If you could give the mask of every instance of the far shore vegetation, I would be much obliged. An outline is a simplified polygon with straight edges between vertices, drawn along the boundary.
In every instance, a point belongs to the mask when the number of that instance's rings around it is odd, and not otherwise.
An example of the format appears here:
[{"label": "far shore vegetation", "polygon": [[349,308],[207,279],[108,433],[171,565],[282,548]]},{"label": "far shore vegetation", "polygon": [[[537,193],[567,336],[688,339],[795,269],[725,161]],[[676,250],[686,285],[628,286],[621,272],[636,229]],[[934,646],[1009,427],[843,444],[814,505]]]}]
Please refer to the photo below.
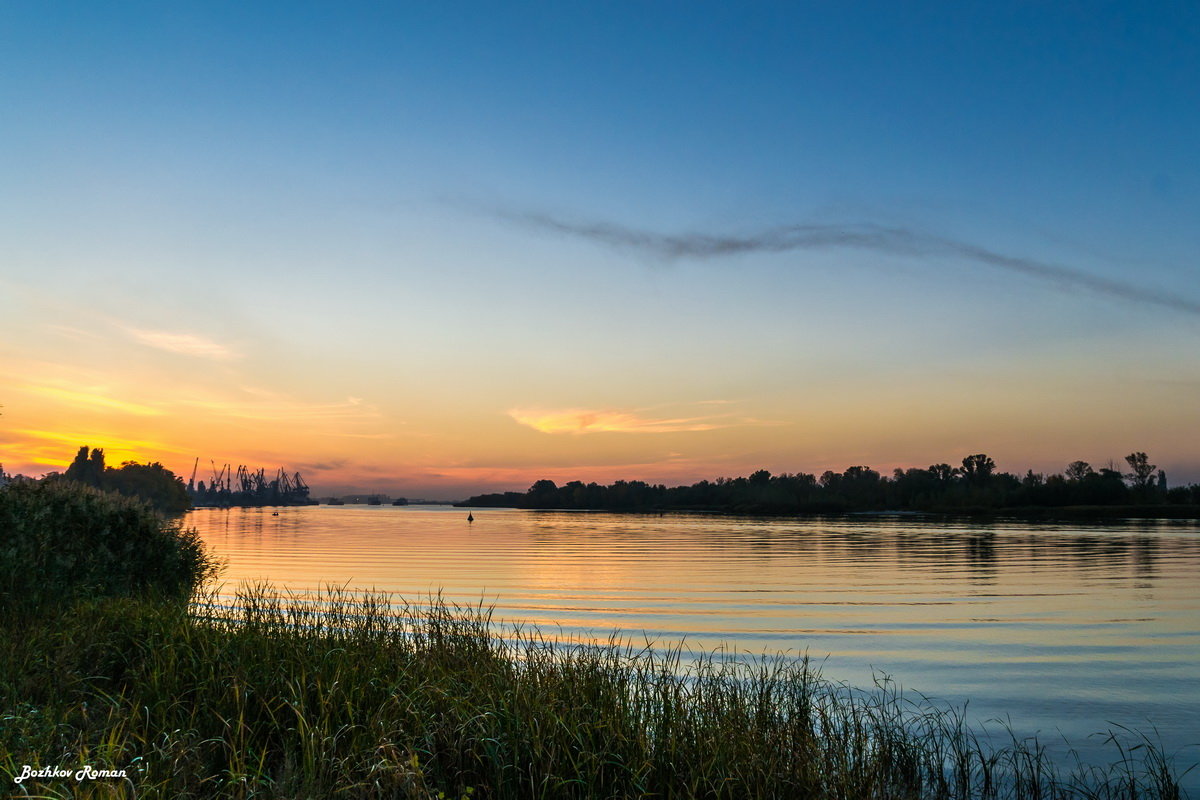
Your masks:
[{"label": "far shore vegetation", "polygon": [[1168,487],[1166,475],[1141,451],[1125,456],[1124,471],[1112,463],[1096,468],[1084,461],[1071,462],[1060,474],[997,472],[994,460],[985,454],[968,455],[958,466],[942,463],[923,468],[896,469],[888,476],[865,466],[852,466],[841,472],[772,474],[764,469],[745,477],[704,480],[689,486],[670,487],[633,480],[604,485],[572,481],[560,486],[550,480],[539,480],[526,491],[476,495],[458,505],[469,507],[502,507],[528,509],[579,509],[633,511],[704,511],[753,514],[830,514],[864,512],[903,511],[951,514],[1019,514],[1053,516],[1091,516],[1200,517],[1200,484]]},{"label": "far shore vegetation", "polygon": [[106,465],[104,453],[101,448],[90,449],[84,446],[79,448],[75,458],[61,476],[54,475],[48,476],[51,480],[59,479],[83,484],[98,489],[142,500],[159,511],[170,514],[184,512],[192,506],[183,481],[160,463],[141,464],[133,461],[124,462],[118,469]]},{"label": "far shore vegetation", "polygon": [[[597,510],[643,512],[685,511],[759,515],[807,515],[900,512],[960,515],[1103,518],[1200,518],[1200,484],[1168,486],[1167,476],[1143,451],[1128,454],[1120,466],[1111,461],[1097,468],[1084,461],[1072,461],[1060,474],[999,472],[993,459],[985,454],[969,454],[956,466],[946,463],[895,470],[888,476],[866,466],[850,466],[842,472],[772,474],[764,468],[744,477],[703,480],[688,486],[670,487],[638,480],[620,480],[608,485],[570,481],[560,486],[551,480],[538,480],[526,491],[479,494],[455,505],[536,510]],[[281,472],[273,481],[262,472],[239,467],[237,482],[227,464],[219,485],[192,487],[160,463],[141,464],[129,460],[116,469],[105,464],[103,449],[83,446],[64,473],[51,473],[38,480],[74,482],[144,501],[162,513],[177,514],[199,505],[314,505],[300,475]],[[7,476],[0,465],[0,487],[7,482],[28,482],[36,479]],[[378,504],[380,495],[369,495],[367,502]]]}]

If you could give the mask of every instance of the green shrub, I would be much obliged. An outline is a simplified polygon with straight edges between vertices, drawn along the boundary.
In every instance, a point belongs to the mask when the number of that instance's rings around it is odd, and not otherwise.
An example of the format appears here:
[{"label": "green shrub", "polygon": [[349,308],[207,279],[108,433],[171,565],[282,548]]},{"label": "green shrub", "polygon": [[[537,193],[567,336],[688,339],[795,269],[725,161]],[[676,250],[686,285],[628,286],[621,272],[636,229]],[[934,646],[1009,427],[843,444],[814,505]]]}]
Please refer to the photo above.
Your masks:
[{"label": "green shrub", "polygon": [[47,480],[40,482],[18,482],[0,489],[0,606],[22,608],[81,597],[119,596],[152,593],[185,597],[215,570],[194,530],[184,530],[179,522],[169,521],[138,500],[107,493],[70,481]]}]

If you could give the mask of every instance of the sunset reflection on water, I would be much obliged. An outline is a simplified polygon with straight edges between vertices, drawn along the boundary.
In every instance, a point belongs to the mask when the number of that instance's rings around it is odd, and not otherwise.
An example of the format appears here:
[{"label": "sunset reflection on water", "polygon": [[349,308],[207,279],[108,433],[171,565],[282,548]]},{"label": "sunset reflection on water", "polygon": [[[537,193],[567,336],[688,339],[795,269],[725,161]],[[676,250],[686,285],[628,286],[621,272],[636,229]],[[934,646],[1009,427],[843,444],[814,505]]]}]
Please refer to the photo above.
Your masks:
[{"label": "sunset reflection on water", "polygon": [[418,603],[439,592],[451,603],[493,605],[496,619],[529,623],[549,634],[576,641],[606,641],[615,630],[634,641],[756,655],[767,653],[808,654],[822,661],[825,677],[862,686],[884,673],[909,689],[957,704],[970,699],[971,718],[1010,717],[1017,731],[1065,736],[1086,750],[1087,736],[1117,723],[1145,729],[1155,725],[1169,751],[1194,743],[1200,724],[1200,529],[1194,521],[1094,523],[951,522],[899,517],[764,519],[679,514],[663,516],[477,509],[470,524],[465,510],[443,507],[321,507],[305,508],[196,510],[187,518],[227,566],[221,579],[228,595],[242,582],[267,581],[282,589],[307,592],[327,584],[389,592]]}]

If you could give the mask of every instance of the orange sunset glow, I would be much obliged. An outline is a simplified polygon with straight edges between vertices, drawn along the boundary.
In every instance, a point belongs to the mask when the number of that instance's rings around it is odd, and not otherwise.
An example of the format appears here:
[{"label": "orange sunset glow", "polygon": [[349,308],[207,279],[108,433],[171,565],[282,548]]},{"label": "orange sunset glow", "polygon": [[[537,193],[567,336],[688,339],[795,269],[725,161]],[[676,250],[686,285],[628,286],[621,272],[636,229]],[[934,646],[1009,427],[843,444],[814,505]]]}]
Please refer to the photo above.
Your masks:
[{"label": "orange sunset glow", "polygon": [[[1051,99],[1007,95],[1016,82],[978,76],[994,94],[949,79],[963,70],[899,63],[871,47],[834,48],[821,60],[792,44],[760,51],[775,67],[735,54],[714,62],[713,46],[675,52],[652,39],[629,42],[631,60],[594,62],[570,51],[536,68],[478,56],[499,42],[425,52],[365,41],[332,65],[314,39],[325,23],[246,62],[215,17],[203,50],[160,46],[148,29],[93,19],[55,61],[30,37],[1,137],[4,251],[0,276],[0,461],[7,472],[36,476],[64,468],[80,446],[103,448],[109,461],[158,461],[185,478],[227,464],[300,471],[317,494],[364,491],[447,500],[485,491],[524,491],[537,479],[679,483],[747,474],[925,466],[987,452],[1003,471],[1057,473],[1078,458],[1098,466],[1144,450],[1176,486],[1199,480],[1200,296],[1195,285],[1194,108],[1159,98],[1180,70],[1124,69],[1120,83],[1142,93],[1099,92],[1078,69],[1059,71]],[[859,53],[821,88],[811,78],[848,53]],[[356,27],[364,36],[411,27],[399,23]],[[211,70],[236,63],[237,81]]]},{"label": "orange sunset glow", "polygon": [[[453,499],[477,491],[522,490],[539,478],[609,482],[625,478],[672,484],[747,473],[755,469],[817,472],[862,463],[882,470],[958,459],[967,452],[986,450],[1006,469],[1058,469],[1076,457],[1102,462],[1136,448],[1151,450],[1182,478],[1192,467],[1187,449],[1173,431],[1189,424],[1197,411],[1180,384],[1150,378],[1154,364],[1138,365],[1147,376],[1140,394],[1112,392],[1107,370],[1081,366],[1055,375],[1052,365],[1003,363],[931,369],[920,382],[873,381],[864,375],[808,373],[784,377],[767,393],[748,380],[739,396],[713,397],[734,387],[721,374],[683,376],[682,384],[646,385],[617,373],[606,379],[578,376],[555,386],[538,367],[527,390],[495,369],[414,370],[402,365],[347,363],[330,354],[294,355],[280,365],[242,342],[243,353],[233,360],[233,347],[193,333],[106,326],[100,322],[84,337],[46,325],[42,332],[43,359],[8,354],[3,439],[6,470],[35,475],[64,468],[80,445],[103,448],[110,463],[159,461],[187,479],[198,458],[200,479],[225,463],[301,470],[317,491],[388,491]],[[606,401],[593,407],[565,404],[591,394]],[[543,405],[516,405],[538,395],[552,399]],[[734,371],[751,371],[752,363],[733,366]],[[621,396],[646,402],[619,404]],[[339,383],[354,392],[332,390]]]}]

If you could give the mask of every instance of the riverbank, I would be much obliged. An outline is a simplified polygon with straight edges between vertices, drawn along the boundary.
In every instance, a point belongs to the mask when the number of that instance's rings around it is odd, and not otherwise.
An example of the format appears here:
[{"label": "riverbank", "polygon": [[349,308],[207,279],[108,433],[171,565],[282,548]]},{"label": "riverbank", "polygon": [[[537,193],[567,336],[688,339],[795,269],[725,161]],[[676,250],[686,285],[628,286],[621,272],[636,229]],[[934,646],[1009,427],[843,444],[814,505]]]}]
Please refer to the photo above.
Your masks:
[{"label": "riverbank", "polygon": [[1035,741],[993,744],[964,727],[956,715],[914,703],[888,690],[864,693],[827,683],[803,659],[736,663],[710,658],[689,667],[675,654],[622,646],[559,645],[530,630],[509,639],[495,635],[486,610],[432,606],[392,609],[384,596],[336,592],[284,602],[266,587],[239,596],[232,606],[205,599],[188,609],[181,604],[119,598],[82,602],[38,615],[6,615],[0,637],[0,770],[18,776],[24,768],[125,770],[128,778],[87,781],[32,777],[21,786],[36,795],[147,798],[265,797],[718,798],[996,797],[1175,798],[1178,786],[1167,758],[1147,741],[1127,741],[1109,766],[1059,770]]},{"label": "riverbank", "polygon": [[537,480],[525,493],[512,491],[477,495],[457,504],[466,507],[507,507],[525,509],[580,509],[618,511],[713,511],[736,514],[792,516],[895,510],[962,515],[1022,515],[1033,508],[1052,515],[1059,509],[1098,509],[1091,514],[1108,516],[1125,512],[1125,516],[1190,517],[1200,505],[1200,484],[1168,486],[1166,474],[1150,463],[1145,453],[1135,451],[1124,458],[1132,472],[1122,473],[1111,463],[1097,471],[1084,461],[1071,462],[1063,474],[997,472],[994,460],[982,453],[964,457],[959,468],[943,463],[924,468],[894,469],[889,476],[863,466],[853,466],[840,473],[828,470],[821,474],[789,473],[773,475],[764,468],[744,477],[707,480],[673,487],[636,480],[619,480],[609,485],[571,481],[561,486],[548,479]]},{"label": "riverbank", "polygon": [[1200,519],[1200,505],[1088,505],[1066,506],[1020,506],[997,508],[983,506],[939,507],[921,510],[903,509],[851,510],[841,507],[818,505],[786,510],[781,510],[752,506],[717,507],[623,508],[564,508],[560,507],[528,508],[509,505],[489,505],[461,502],[454,507],[532,511],[577,512],[583,513],[596,512],[619,514],[703,514],[735,517],[790,518],[810,519],[823,517],[848,518],[875,516],[917,516],[930,519],[974,519],[1073,520],[1092,521],[1134,519]]}]

